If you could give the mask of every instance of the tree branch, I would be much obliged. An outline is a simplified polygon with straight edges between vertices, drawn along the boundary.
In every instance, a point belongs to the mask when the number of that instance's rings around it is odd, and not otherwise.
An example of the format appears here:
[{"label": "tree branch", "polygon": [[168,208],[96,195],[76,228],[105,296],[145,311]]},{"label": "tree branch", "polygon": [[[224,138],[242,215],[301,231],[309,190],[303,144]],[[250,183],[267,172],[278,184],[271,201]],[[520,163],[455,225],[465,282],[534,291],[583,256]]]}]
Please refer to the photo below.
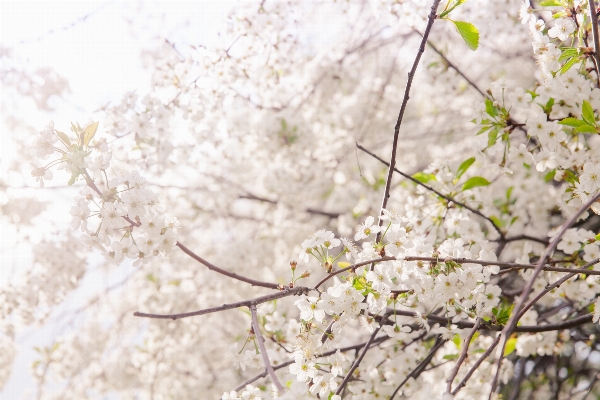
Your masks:
[{"label": "tree branch", "polygon": [[396,388],[390,397],[390,400],[392,400],[403,385],[411,378],[417,379],[418,377],[423,371],[428,364],[429,364],[436,353],[446,342],[446,340],[439,340],[439,337],[436,344],[432,349],[428,355],[415,367]]},{"label": "tree branch", "polygon": [[296,295],[305,294],[312,289],[305,287],[295,287],[293,288],[287,288],[279,292],[259,297],[254,299],[241,301],[236,303],[224,304],[220,306],[191,312],[176,314],[153,314],[141,313],[136,311],[133,315],[137,317],[141,317],[157,319],[169,319],[173,320],[212,313],[241,307],[249,307],[253,306],[281,298]]},{"label": "tree branch", "polygon": [[[549,292],[555,288],[559,286],[579,273],[578,271],[569,273],[560,279],[549,285],[533,299],[528,302],[522,309],[518,317],[518,319],[522,318],[529,308],[530,308],[545,295]],[[583,270],[596,264],[600,261],[600,259],[596,259],[592,261],[579,268],[579,270]]]},{"label": "tree branch", "polygon": [[486,351],[482,355],[473,366],[467,373],[463,379],[451,393],[454,397],[460,390],[460,389],[466,385],[466,383],[472,375],[479,367],[482,363],[493,351],[500,341],[501,335],[498,335],[494,341]]},{"label": "tree branch", "polygon": [[502,337],[501,352],[496,362],[496,368],[490,391],[490,399],[496,388],[502,363],[504,350],[509,337],[515,329],[520,317],[520,312],[531,291],[536,278],[543,269],[546,262],[557,246],[565,232],[574,224],[581,214],[587,210],[590,206],[600,198],[600,190],[584,204],[572,215],[565,222],[559,232],[548,246],[535,268],[532,276],[523,290],[518,302],[513,310],[512,314],[507,325],[502,332],[501,337]]},{"label": "tree branch", "polygon": [[[503,240],[505,235],[499,226],[491,219],[483,214],[479,211],[469,206],[464,203],[458,201],[449,196],[445,195],[428,185],[419,181],[411,176],[401,171],[396,168],[392,169],[401,175],[406,178],[432,192],[448,201],[466,209],[490,222],[494,228],[498,233]],[[391,165],[384,160],[362,146],[356,142],[356,145],[359,149],[368,154],[382,163],[388,166]]]},{"label": "tree branch", "polygon": [[[419,49],[409,73],[401,106],[395,127],[389,166],[381,209],[386,209],[388,200],[390,196],[390,191],[393,173],[395,169],[396,157],[398,140],[400,128],[402,121],[410,95],[410,91],[415,74],[421,57],[425,50],[426,43],[434,22],[437,17],[437,9],[441,0],[434,0],[432,5],[430,14],[428,16],[428,21]],[[379,242],[381,236],[381,232],[377,232],[376,242]],[[383,221],[380,219],[378,223],[380,227]],[[383,215],[383,211],[380,211],[380,215]]]},{"label": "tree branch", "polygon": [[276,289],[280,288],[278,284],[260,281],[245,277],[238,274],[227,271],[216,266],[199,256],[192,251],[180,242],[177,242],[176,245],[185,253],[194,259],[208,268],[208,269],[226,276],[243,282],[249,283],[253,286],[257,286],[264,287],[272,289]]},{"label": "tree branch", "polygon": [[284,388],[280,383],[270,362],[268,356],[264,343],[264,339],[260,331],[260,326],[258,322],[256,304],[251,304],[249,308],[251,312],[253,330],[256,336],[265,367],[274,384],[280,392],[284,392]]},{"label": "tree branch", "polygon": [[596,12],[595,0],[588,0],[589,7],[591,20],[593,40],[594,40],[594,56],[596,68],[598,82],[600,85],[600,41],[598,27],[598,16]]},{"label": "tree branch", "polygon": [[[366,343],[361,354],[355,361],[334,394],[340,394],[350,379],[355,370],[357,369],[369,349],[370,344],[374,341],[375,337],[378,333],[381,328],[381,324],[380,326],[376,328],[369,339]],[[382,316],[386,317],[387,315]]]},{"label": "tree branch", "polygon": [[450,376],[447,380],[447,392],[451,394],[452,383],[459,371],[461,365],[464,361],[466,359],[470,343],[474,335],[478,330],[480,326],[481,322],[481,318],[477,318],[475,323],[468,336],[464,341],[463,348],[455,366],[451,372]]}]

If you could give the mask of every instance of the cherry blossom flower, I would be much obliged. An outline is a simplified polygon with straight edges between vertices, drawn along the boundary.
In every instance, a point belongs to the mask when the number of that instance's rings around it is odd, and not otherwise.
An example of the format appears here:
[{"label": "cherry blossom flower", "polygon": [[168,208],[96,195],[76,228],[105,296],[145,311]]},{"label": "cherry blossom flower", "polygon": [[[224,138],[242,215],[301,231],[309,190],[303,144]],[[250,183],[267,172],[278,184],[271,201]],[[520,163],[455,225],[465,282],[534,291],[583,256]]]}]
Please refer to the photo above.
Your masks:
[{"label": "cherry blossom flower", "polygon": [[371,216],[368,216],[355,235],[354,240],[356,241],[367,238],[372,234],[380,232],[381,228],[377,225],[373,225],[375,219]]}]

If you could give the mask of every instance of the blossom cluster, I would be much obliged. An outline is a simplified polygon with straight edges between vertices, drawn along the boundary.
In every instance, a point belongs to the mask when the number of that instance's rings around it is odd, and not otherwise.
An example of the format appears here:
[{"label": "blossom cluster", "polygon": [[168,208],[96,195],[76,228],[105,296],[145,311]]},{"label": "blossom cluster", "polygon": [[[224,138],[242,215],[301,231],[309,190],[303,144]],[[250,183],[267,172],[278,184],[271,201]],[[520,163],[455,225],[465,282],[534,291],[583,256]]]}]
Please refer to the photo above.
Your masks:
[{"label": "blossom cluster", "polygon": [[[164,214],[164,207],[155,193],[149,188],[146,180],[135,170],[109,179],[107,172],[111,165],[112,156],[106,146],[92,146],[91,141],[95,135],[99,123],[93,123],[84,128],[72,124],[72,131],[77,136],[73,143],[66,133],[55,130],[52,121],[39,135],[36,141],[36,153],[39,158],[45,159],[57,152],[61,154],[61,158],[54,160],[42,167],[35,167],[32,173],[43,187],[44,181],[52,178],[51,168],[57,165],[71,175],[70,185],[79,179],[85,181],[87,186],[81,190],[70,211],[72,218],[71,226],[75,230],[81,230],[83,243],[89,247],[100,251],[109,263],[119,265],[125,260],[133,260],[133,266],[139,266],[160,255],[167,256],[173,249],[177,242],[176,234],[179,221]],[[62,148],[54,146],[60,140]]]}]

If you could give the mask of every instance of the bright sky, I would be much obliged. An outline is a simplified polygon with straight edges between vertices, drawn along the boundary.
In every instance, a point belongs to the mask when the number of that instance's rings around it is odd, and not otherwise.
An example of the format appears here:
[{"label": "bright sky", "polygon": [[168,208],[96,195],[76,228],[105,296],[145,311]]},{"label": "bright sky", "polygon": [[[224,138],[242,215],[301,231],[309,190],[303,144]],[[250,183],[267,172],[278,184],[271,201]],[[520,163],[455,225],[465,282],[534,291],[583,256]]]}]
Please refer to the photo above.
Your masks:
[{"label": "bright sky", "polygon": [[[228,1],[192,2],[42,1],[0,1],[0,46],[12,49],[14,58],[29,70],[49,66],[68,80],[71,91],[67,96],[52,103],[57,109],[53,112],[41,112],[32,105],[16,110],[3,109],[0,124],[0,180],[14,186],[35,186],[33,179],[24,182],[17,180],[6,171],[8,164],[15,159],[15,150],[10,141],[11,135],[22,133],[11,131],[4,122],[7,114],[21,118],[39,130],[52,120],[65,131],[70,121],[85,121],[91,118],[93,111],[109,101],[119,99],[127,91],[137,89],[143,91],[148,87],[149,73],[142,69],[140,50],[155,46],[157,35],[176,43],[213,44],[219,40],[217,33],[222,27],[223,16],[235,2]],[[29,375],[30,364],[37,358],[32,346],[45,346],[62,330],[58,324],[50,324],[40,329],[29,329],[17,336],[18,355],[9,381],[0,394],[1,400],[14,400],[32,397],[35,393],[35,385]],[[0,285],[7,283],[20,268],[27,268],[32,260],[27,246],[14,246],[16,234],[14,228],[0,223]],[[20,196],[32,196],[53,201],[52,214],[63,216],[57,221],[49,221],[38,226],[40,236],[52,231],[52,224],[67,224],[72,198],[70,191],[22,189],[14,193]],[[125,278],[132,270],[124,265],[109,275],[92,274],[85,279],[83,287],[66,300],[67,305],[55,314],[81,306],[91,294]],[[4,89],[0,93],[2,104],[11,103],[10,92]]]}]

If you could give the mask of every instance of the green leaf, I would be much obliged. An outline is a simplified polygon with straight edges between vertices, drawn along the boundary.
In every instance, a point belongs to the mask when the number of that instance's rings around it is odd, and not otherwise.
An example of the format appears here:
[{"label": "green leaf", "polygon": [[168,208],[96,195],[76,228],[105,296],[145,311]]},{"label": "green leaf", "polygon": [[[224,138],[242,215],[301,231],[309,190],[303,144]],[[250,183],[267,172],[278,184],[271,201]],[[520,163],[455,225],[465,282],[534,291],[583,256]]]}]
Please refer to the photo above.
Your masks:
[{"label": "green leaf", "polygon": [[551,171],[547,173],[544,177],[544,181],[547,183],[553,180],[556,173],[556,170],[551,170]]},{"label": "green leaf", "polygon": [[413,178],[422,183],[428,183],[429,181],[436,180],[436,179],[435,175],[422,172],[418,172],[411,176],[413,177]]},{"label": "green leaf", "polygon": [[546,104],[546,105],[542,107],[544,111],[546,114],[550,114],[552,112],[552,108],[554,104],[555,101],[554,98],[550,98]]},{"label": "green leaf", "polygon": [[337,266],[341,269],[345,268],[351,265],[351,263],[343,261],[339,261],[338,263],[337,261]]},{"label": "green leaf", "polygon": [[459,179],[468,169],[475,161],[475,158],[473,157],[464,161],[459,167],[456,174],[456,178]]},{"label": "green leaf", "polygon": [[450,5],[450,1],[446,9],[446,10],[441,13],[439,17],[439,18],[443,18],[449,14],[456,8],[463,3],[467,1],[465,0],[454,0],[454,4]]},{"label": "green leaf", "polygon": [[580,120],[576,118],[573,118],[569,117],[559,121],[559,124],[568,126],[573,127],[578,127],[586,124],[585,121]]},{"label": "green leaf", "polygon": [[548,7],[557,6],[561,6],[563,5],[560,0],[543,0],[538,3],[539,6]]},{"label": "green leaf", "polygon": [[504,353],[504,357],[508,356],[509,355],[513,352],[515,351],[517,340],[517,338],[511,338],[507,340],[505,347]]},{"label": "green leaf", "polygon": [[569,58],[579,55],[579,51],[575,48],[567,47],[566,48],[562,48],[562,53],[558,60],[560,62],[564,61]]},{"label": "green leaf", "polygon": [[484,126],[478,131],[476,135],[479,135],[492,128],[492,126],[491,125],[488,125]]},{"label": "green leaf", "polygon": [[93,122],[93,123],[89,125],[84,129],[83,134],[83,145],[87,146],[90,144],[89,143],[96,133],[99,123],[100,122]]},{"label": "green leaf", "polygon": [[492,101],[490,101],[492,100],[487,98],[485,99],[486,113],[489,115],[493,117],[495,117],[498,115],[498,111],[496,107],[495,108]]},{"label": "green leaf", "polygon": [[443,359],[448,360],[453,360],[458,359],[459,355],[457,354],[447,354],[443,356]]},{"label": "green leaf", "polygon": [[79,175],[80,174],[73,173],[71,177],[68,182],[69,187],[70,186],[74,184],[76,180]]},{"label": "green leaf", "polygon": [[69,137],[64,133],[60,131],[56,131],[56,133],[59,138],[70,150],[71,144]]},{"label": "green leaf", "polygon": [[494,223],[497,226],[501,228],[503,228],[505,224],[503,220],[495,216],[490,216],[490,218]]},{"label": "green leaf", "polygon": [[484,178],[479,176],[476,176],[469,179],[463,184],[462,191],[464,191],[477,187],[486,186],[490,185],[491,182]]},{"label": "green leaf", "polygon": [[593,126],[592,126],[585,124],[586,125],[582,125],[576,128],[575,129],[576,132],[587,133],[594,133],[596,132],[596,128]]},{"label": "green leaf", "polygon": [[589,125],[595,126],[596,122],[594,112],[592,107],[590,103],[584,100],[582,106],[582,117],[585,122]]},{"label": "green leaf", "polygon": [[479,40],[479,33],[476,27],[472,24],[467,22],[461,21],[455,21],[451,20],[455,25],[459,33],[462,37],[464,41],[470,49],[474,51],[478,48]]},{"label": "green leaf", "polygon": [[498,134],[498,128],[496,128],[488,132],[488,147],[490,147],[494,145],[496,143]]},{"label": "green leaf", "polygon": [[566,73],[573,65],[579,61],[579,57],[577,56],[575,57],[573,57],[562,66],[559,71],[561,75]]},{"label": "green leaf", "polygon": [[461,347],[461,339],[459,335],[457,334],[455,334],[452,339],[453,342],[459,350]]}]

